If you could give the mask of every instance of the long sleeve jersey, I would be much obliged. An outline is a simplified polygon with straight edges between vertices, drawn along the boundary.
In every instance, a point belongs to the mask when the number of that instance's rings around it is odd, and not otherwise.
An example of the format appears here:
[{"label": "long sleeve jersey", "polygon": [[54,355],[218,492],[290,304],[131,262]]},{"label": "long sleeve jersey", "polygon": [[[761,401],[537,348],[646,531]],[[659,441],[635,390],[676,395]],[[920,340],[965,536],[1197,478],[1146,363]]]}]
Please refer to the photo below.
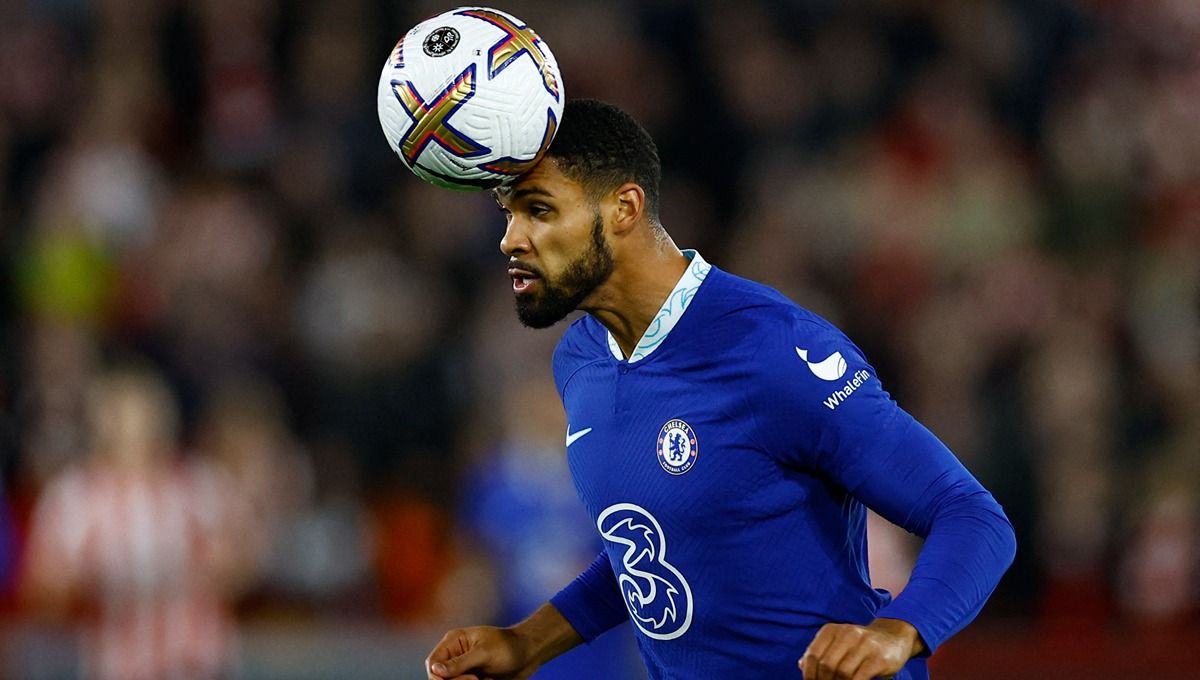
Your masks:
[{"label": "long sleeve jersey", "polygon": [[[551,601],[586,641],[627,620],[633,624],[651,678],[801,677],[796,662],[823,624],[836,622],[865,624],[880,616],[911,622],[931,651],[974,618],[1012,560],[1015,548],[1012,528],[999,505],[935,436],[896,404],[859,348],[828,322],[767,287],[721,271],[691,252],[691,265],[628,360],[601,323],[586,315],[571,325],[556,350],[552,365],[568,418],[567,455],[576,489],[606,546],[591,566]],[[864,506],[926,540],[909,583],[898,597],[872,588],[868,572]],[[911,660],[897,679],[928,678],[924,657]]]}]

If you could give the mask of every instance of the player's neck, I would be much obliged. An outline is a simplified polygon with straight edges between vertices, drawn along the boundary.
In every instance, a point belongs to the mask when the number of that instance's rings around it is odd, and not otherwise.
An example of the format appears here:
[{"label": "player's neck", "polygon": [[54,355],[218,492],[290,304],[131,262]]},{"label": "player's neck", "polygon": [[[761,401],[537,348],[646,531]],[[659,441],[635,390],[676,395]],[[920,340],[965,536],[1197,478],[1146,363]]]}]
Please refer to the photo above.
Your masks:
[{"label": "player's neck", "polygon": [[589,298],[581,308],[599,321],[608,329],[626,357],[630,356],[636,346],[685,271],[689,260],[667,236],[654,239],[652,247],[636,249],[617,261],[617,265],[608,281]]}]

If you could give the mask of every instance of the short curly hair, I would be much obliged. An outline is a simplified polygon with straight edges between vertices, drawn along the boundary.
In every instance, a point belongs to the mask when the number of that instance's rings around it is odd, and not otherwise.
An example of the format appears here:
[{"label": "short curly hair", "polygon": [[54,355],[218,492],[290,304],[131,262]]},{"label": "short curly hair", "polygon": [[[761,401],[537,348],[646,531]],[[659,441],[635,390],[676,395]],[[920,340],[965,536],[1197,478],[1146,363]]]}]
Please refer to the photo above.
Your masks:
[{"label": "short curly hair", "polygon": [[658,224],[659,210],[659,186],[661,179],[661,165],[656,145],[650,135],[632,116],[613,105],[593,99],[576,99],[565,102],[560,126],[546,156],[553,158],[564,175],[583,186],[589,197],[596,199],[626,182],[633,182],[642,187],[646,197],[646,212],[652,223]]}]

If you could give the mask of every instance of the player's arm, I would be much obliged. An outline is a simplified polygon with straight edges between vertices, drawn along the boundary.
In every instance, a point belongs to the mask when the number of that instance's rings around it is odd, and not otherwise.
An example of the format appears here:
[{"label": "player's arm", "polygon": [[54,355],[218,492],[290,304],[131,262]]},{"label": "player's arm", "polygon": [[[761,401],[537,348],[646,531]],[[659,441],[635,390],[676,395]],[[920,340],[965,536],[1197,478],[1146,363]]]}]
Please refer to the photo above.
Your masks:
[{"label": "player's arm", "polygon": [[898,671],[911,656],[931,652],[975,617],[1011,562],[1015,551],[1015,533],[999,505],[935,436],[901,409],[880,386],[878,375],[852,343],[834,329],[809,321],[799,321],[765,334],[762,353],[773,367],[796,362],[797,348],[802,347],[819,360],[839,352],[846,362],[834,367],[835,379],[806,367],[806,358],[792,371],[771,370],[759,376],[766,388],[749,404],[760,442],[786,463],[814,471],[826,477],[885,518],[927,539],[908,585],[896,599],[876,613],[879,618],[865,626],[835,623],[822,629],[800,659],[806,679],[885,677]]},{"label": "player's arm", "polygon": [[[1011,525],[996,501],[933,434],[896,406],[893,413],[882,417],[875,428],[859,422],[859,432],[870,431],[873,436],[840,452],[842,457],[827,461],[827,473],[863,503],[887,519],[926,539],[907,587],[893,601],[879,610],[876,620],[867,626],[836,624],[824,627],[799,662],[807,680],[864,679],[896,673],[913,655],[930,652],[974,619],[1014,557],[1015,539]],[[844,439],[848,444],[856,438],[852,434]]]},{"label": "player's arm", "polygon": [[926,539],[904,591],[878,612],[878,616],[906,621],[916,627],[930,652],[974,619],[1012,561],[1016,550],[1015,533],[1002,508],[935,435],[897,406],[890,436],[881,437],[872,463],[858,466],[841,480],[851,493],[886,519]]},{"label": "player's arm", "polygon": [[587,569],[526,620],[512,627],[503,628],[480,626],[449,631],[425,661],[429,680],[445,680],[482,674],[486,677],[519,679],[528,677],[543,664],[583,642],[589,642],[602,633],[628,619],[628,613],[616,581],[606,552],[602,551]]},{"label": "player's arm", "polygon": [[823,627],[799,662],[806,679],[827,680],[846,678],[857,680],[896,673],[911,656],[930,652],[975,618],[1014,557],[1015,543],[1014,531],[999,505],[936,437],[899,408],[875,432],[874,443],[865,443],[860,456],[846,452],[840,464],[830,463],[828,472],[857,498],[885,518],[926,539],[907,586],[893,601],[879,610],[875,621],[867,626],[834,624]]},{"label": "player's arm", "polygon": [[510,627],[478,626],[448,631],[426,659],[426,669],[429,680],[445,680],[481,676],[503,680],[520,680],[530,677],[540,666],[582,642],[580,635],[552,604],[546,603],[522,622]]}]

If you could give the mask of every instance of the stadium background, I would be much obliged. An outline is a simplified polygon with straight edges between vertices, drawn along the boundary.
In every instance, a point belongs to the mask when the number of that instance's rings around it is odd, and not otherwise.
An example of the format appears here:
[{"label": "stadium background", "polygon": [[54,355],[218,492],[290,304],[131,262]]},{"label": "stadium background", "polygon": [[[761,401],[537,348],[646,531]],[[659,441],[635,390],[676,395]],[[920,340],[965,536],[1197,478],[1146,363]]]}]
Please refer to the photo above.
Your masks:
[{"label": "stadium background", "polygon": [[[211,535],[251,558],[239,580],[218,592],[238,623],[240,678],[420,677],[420,658],[445,625],[514,619],[570,577],[595,547],[561,466],[562,417],[547,371],[557,331],[529,332],[516,324],[498,242],[502,223],[489,198],[434,189],[412,179],[387,149],[373,111],[379,66],[404,29],[455,4],[427,2],[216,0],[10,0],[0,4],[0,436],[4,477],[0,522],[0,678],[73,677],[79,664],[71,624],[48,618],[22,586],[30,564],[39,498],[65,471],[88,460],[85,389],[100,368],[134,359],[165,379],[181,414],[178,460],[222,472],[230,497],[249,501],[256,530]],[[663,220],[677,242],[724,268],[771,284],[841,325],[864,348],[893,394],[957,452],[1008,509],[1021,541],[1017,561],[976,624],[938,654],[936,678],[1196,677],[1197,622],[1200,515],[1200,6],[1189,0],[973,0],[544,2],[505,2],[554,47],[569,96],[609,99],[633,112],[656,136],[665,165]],[[898,588],[917,545],[876,525],[875,579]]]}]

